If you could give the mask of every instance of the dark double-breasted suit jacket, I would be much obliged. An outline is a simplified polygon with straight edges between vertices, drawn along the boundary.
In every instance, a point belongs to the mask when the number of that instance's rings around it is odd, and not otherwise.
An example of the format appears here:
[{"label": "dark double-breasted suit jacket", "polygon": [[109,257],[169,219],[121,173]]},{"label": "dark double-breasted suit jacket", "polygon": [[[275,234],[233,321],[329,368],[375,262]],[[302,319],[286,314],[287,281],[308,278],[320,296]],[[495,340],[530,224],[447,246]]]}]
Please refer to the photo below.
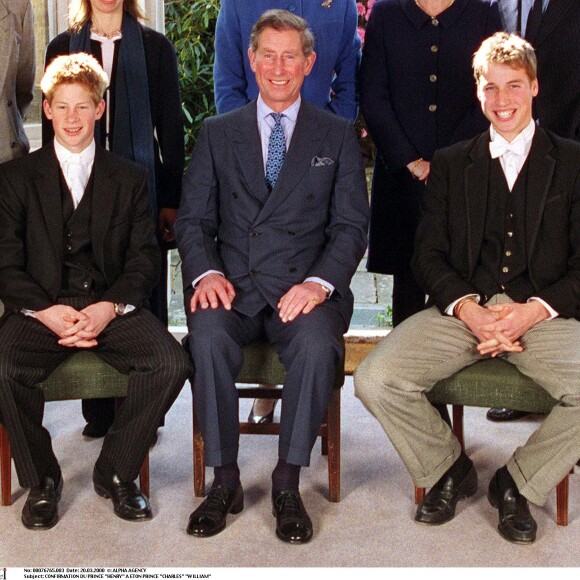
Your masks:
[{"label": "dark double-breasted suit jacket", "polygon": [[[0,293],[8,311],[24,309],[41,310],[55,304],[61,286],[64,257],[63,223],[59,167],[53,145],[51,144],[27,156],[0,167]],[[94,259],[108,286],[102,300],[140,306],[146,301],[159,276],[159,250],[154,237],[154,225],[151,219],[147,192],[146,171],[97,146],[93,170],[93,189],[91,215],[91,237]]]},{"label": "dark double-breasted suit jacket", "polygon": [[538,118],[541,126],[563,137],[580,141],[580,66],[580,2],[576,0],[550,0],[537,34],[526,34],[526,39],[535,47],[538,64],[538,77],[540,88],[534,104],[534,116]]},{"label": "dark double-breasted suit jacket", "polygon": [[[195,368],[194,402],[206,445],[206,461],[213,466],[236,461],[239,436],[238,397],[234,382],[243,360],[241,345],[259,336],[247,337],[248,328],[261,328],[275,346],[287,372],[284,388],[279,445],[280,458],[296,465],[307,465],[335,380],[336,369],[343,356],[342,334],[347,330],[354,303],[349,283],[365,250],[368,213],[366,183],[356,136],[351,123],[302,100],[290,145],[275,187],[269,192],[265,182],[261,141],[258,129],[256,100],[241,108],[205,121],[184,181],[182,202],[175,230],[181,257],[188,313],[192,282],[209,270],[221,271],[236,289],[232,312],[199,310],[188,316],[189,344]],[[335,286],[331,297],[312,311],[285,325],[278,320],[277,303],[290,288],[315,276]],[[230,331],[233,318],[244,330]]]},{"label": "dark double-breasted suit jacket", "polygon": [[222,271],[237,290],[232,308],[251,316],[268,304],[276,310],[279,299],[294,285],[303,282],[308,276],[316,276],[332,284],[336,288],[330,303],[342,313],[347,325],[352,311],[352,294],[348,287],[365,249],[368,208],[366,188],[358,145],[351,124],[339,117],[323,111],[303,100],[287,155],[276,185],[270,194],[265,184],[262,151],[256,116],[256,101],[230,113],[207,120],[201,130],[189,170],[184,179],[184,196],[176,228],[178,243],[183,262],[184,288],[189,288],[196,278],[210,269]]},{"label": "dark double-breasted suit jacket", "polygon": [[[472,282],[481,250],[485,226],[489,181],[489,131],[477,137],[442,150],[435,154],[424,203],[423,215],[417,234],[413,266],[416,277],[430,297],[430,304],[435,304],[442,311],[458,298],[471,293],[483,294]],[[580,145],[537,127],[529,155],[525,208],[525,243],[528,275],[533,288],[533,295],[544,300],[563,317],[580,319]]]}]

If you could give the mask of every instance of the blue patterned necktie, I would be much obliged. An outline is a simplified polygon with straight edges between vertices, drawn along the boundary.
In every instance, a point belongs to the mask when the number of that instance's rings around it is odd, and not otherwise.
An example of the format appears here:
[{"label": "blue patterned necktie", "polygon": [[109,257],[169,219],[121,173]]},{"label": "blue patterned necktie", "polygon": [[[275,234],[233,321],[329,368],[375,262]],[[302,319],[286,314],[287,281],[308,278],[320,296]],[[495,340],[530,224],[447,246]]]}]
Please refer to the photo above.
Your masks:
[{"label": "blue patterned necktie", "polygon": [[266,165],[266,174],[265,176],[266,184],[270,190],[274,188],[286,155],[286,142],[281,120],[282,115],[279,113],[270,113],[274,119],[275,123],[270,135],[267,160]]}]

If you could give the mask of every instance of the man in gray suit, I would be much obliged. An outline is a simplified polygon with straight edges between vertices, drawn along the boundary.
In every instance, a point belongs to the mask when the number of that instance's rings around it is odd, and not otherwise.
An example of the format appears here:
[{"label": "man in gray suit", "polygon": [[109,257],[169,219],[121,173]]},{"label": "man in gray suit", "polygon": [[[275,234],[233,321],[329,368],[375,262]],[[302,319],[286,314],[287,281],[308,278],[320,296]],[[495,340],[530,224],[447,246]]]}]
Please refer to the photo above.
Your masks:
[{"label": "man in gray suit", "polygon": [[357,139],[350,122],[322,110],[300,99],[301,84],[314,65],[313,37],[304,20],[286,11],[272,10],[264,13],[253,28],[248,56],[260,90],[258,99],[235,111],[205,121],[184,181],[183,198],[175,230],[182,263],[189,333],[187,340],[195,367],[194,402],[205,443],[207,464],[214,467],[215,480],[207,498],[189,519],[188,534],[205,537],[224,529],[227,513],[238,513],[243,507],[243,495],[237,462],[239,435],[238,398],[234,382],[242,364],[242,346],[260,338],[273,342],[288,373],[283,392],[278,463],[272,475],[274,512],[277,517],[276,533],[282,541],[304,543],[312,537],[312,524],[299,495],[299,468],[309,464],[311,450],[328,404],[337,368],[343,357],[342,335],[348,328],[354,301],[348,285],[365,250],[368,213],[366,185]]},{"label": "man in gray suit", "polygon": [[479,136],[439,151],[433,159],[412,265],[417,279],[429,296],[430,307],[399,325],[358,367],[355,377],[356,393],[381,424],[409,470],[417,487],[432,487],[416,512],[415,521],[428,525],[442,524],[454,518],[457,501],[476,493],[478,481],[474,465],[461,449],[458,441],[425,396],[435,383],[486,357],[502,356],[560,402],[532,435],[492,477],[487,497],[499,513],[499,532],[509,541],[525,544],[535,541],[537,527],[527,502],[544,505],[551,490],[565,477],[580,456],[580,145],[537,126],[532,119],[532,101],[541,88],[536,77],[536,60],[532,46],[518,36],[500,32],[486,40],[473,57],[479,100],[492,128]]},{"label": "man in gray suit", "polygon": [[28,153],[29,145],[23,126],[24,117],[32,99],[35,73],[35,48],[33,28],[33,14],[30,0],[0,0],[0,159],[1,163]]}]

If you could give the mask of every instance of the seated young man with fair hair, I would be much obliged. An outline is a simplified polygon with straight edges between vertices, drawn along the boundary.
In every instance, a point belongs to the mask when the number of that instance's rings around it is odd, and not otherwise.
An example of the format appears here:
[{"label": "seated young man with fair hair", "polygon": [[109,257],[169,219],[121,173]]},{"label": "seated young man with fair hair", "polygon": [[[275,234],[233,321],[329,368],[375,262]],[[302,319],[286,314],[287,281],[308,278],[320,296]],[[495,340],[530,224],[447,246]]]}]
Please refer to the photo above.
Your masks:
[{"label": "seated young man with fair hair", "polygon": [[127,395],[104,442],[92,476],[96,493],[112,500],[116,516],[137,522],[151,518],[150,504],[134,483],[160,420],[172,404],[190,371],[187,355],[159,321],[147,309],[147,299],[159,276],[160,258],[148,196],[146,170],[100,148],[94,140],[95,123],[104,115],[103,95],[109,80],[94,57],[81,53],[56,58],[47,69],[40,85],[46,97],[42,107],[54,126],[55,141],[26,157],[0,165],[0,297],[7,309],[0,321],[0,420],[8,431],[20,484],[31,488],[21,514],[24,527],[35,530],[52,528],[58,521],[58,506],[63,486],[63,477],[47,431],[42,425],[44,395],[38,385],[61,363],[80,349],[89,349],[119,371],[130,375]]},{"label": "seated young man with fair hair", "polygon": [[432,487],[416,512],[415,521],[432,526],[452,520],[458,500],[476,494],[478,481],[474,465],[425,395],[437,382],[486,357],[502,356],[559,401],[538,429],[494,475],[489,485],[488,500],[499,512],[499,530],[503,537],[515,543],[532,543],[536,537],[536,523],[529,510],[527,501],[544,506],[550,491],[564,478],[580,456],[580,144],[560,138],[536,125],[532,119],[532,102],[539,90],[533,46],[517,36],[501,32],[484,41],[473,60],[478,98],[492,128],[480,136],[439,151],[433,159],[413,261],[414,273],[429,297],[429,307],[401,324],[362,362],[355,375],[356,394],[381,424],[419,487]]}]

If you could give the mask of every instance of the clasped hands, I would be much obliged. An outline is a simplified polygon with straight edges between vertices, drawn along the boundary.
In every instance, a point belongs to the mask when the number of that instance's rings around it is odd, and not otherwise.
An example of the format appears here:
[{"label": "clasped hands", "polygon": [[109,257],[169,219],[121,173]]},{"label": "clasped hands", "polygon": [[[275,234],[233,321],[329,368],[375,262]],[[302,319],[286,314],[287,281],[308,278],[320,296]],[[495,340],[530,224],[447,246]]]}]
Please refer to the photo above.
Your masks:
[{"label": "clasped hands", "polygon": [[[319,283],[311,281],[308,281],[295,285],[281,297],[277,305],[280,319],[284,322],[289,322],[293,320],[300,314],[307,314],[326,299],[326,294]],[[233,286],[223,275],[216,273],[210,273],[202,278],[197,285],[190,302],[191,312],[196,312],[198,307],[205,309],[209,308],[216,309],[221,305],[227,310],[231,310],[233,300],[236,294]]]},{"label": "clasped hands", "polygon": [[481,306],[475,302],[470,302],[463,307],[460,314],[460,318],[469,328],[479,342],[477,349],[481,355],[489,355],[495,357],[504,352],[520,352],[524,350],[520,340],[523,335],[536,324],[549,317],[549,313],[540,301],[534,300],[523,304],[514,302],[485,306]]},{"label": "clasped hands", "polygon": [[90,305],[80,311],[70,306],[56,304],[44,310],[36,311],[36,319],[47,327],[59,337],[58,343],[63,346],[79,348],[91,348],[98,344],[97,337],[115,317],[114,303],[102,301]]}]

